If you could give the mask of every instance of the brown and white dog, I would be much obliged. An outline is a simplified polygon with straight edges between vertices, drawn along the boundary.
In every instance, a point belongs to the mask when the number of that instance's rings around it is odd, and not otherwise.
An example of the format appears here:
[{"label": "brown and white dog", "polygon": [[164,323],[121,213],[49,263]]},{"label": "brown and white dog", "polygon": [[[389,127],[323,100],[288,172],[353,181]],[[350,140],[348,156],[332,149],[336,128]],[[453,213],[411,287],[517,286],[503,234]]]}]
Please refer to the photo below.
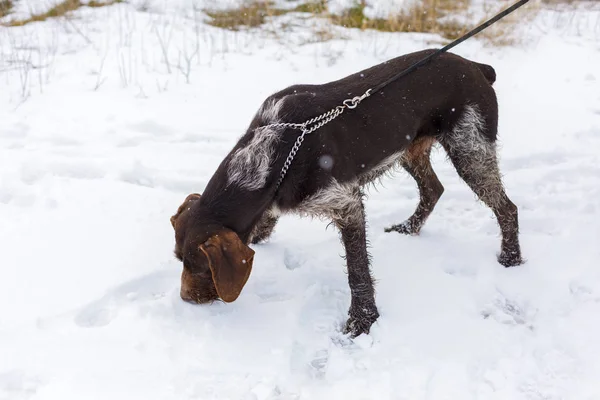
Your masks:
[{"label": "brown and white dog", "polygon": [[190,194],[171,219],[176,238],[175,255],[183,264],[181,298],[196,303],[207,303],[220,299],[230,303],[238,298],[251,272],[255,252],[247,245],[261,242],[270,236],[281,214],[292,212],[327,218],[339,229],[346,255],[351,302],[345,331],[353,336],[368,332],[378,316],[367,248],[362,188],[396,166],[401,166],[416,180],[421,198],[415,212],[405,222],[389,227],[385,231],[413,235],[418,234],[444,190],[430,163],[430,149],[436,142],[441,144],[460,176],[476,194],[496,215],[502,234],[502,244],[498,262],[507,267],[521,264],[517,208],[506,195],[499,171],[496,152],[498,106],[493,84],[496,78],[494,68],[448,53],[444,54],[370,97],[356,109],[347,112],[315,132],[307,135],[280,188],[275,190],[285,160],[300,132],[296,130],[262,126],[279,122],[302,122],[336,107],[344,100],[361,94],[430,54],[434,50],[425,50],[396,58],[336,81],[320,85],[295,85],[272,95],[261,106],[247,130],[217,169],[202,194]]}]

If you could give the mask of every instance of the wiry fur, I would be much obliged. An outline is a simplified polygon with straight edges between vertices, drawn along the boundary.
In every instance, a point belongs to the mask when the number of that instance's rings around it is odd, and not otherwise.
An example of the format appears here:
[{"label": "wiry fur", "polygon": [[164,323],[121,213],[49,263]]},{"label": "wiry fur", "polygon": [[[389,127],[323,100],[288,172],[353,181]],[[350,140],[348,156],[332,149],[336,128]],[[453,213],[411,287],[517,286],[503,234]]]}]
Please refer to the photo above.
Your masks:
[{"label": "wiry fur", "polygon": [[259,109],[257,113],[260,120],[265,124],[279,122],[280,116],[280,112],[284,104],[286,96],[277,99],[276,98],[272,98],[264,102]]},{"label": "wiry fur", "polygon": [[370,268],[371,260],[368,250],[368,244],[366,230],[366,220],[363,199],[363,194],[360,188],[352,186],[347,194],[347,200],[352,199],[347,208],[341,209],[331,219],[339,229],[342,242],[345,250],[349,285],[351,293],[351,305],[349,311],[349,318],[344,329],[346,333],[364,332],[369,333],[371,325],[378,319],[379,313],[375,301],[375,291],[373,279]]},{"label": "wiry fur", "polygon": [[[330,219],[340,231],[341,239],[345,249],[348,273],[348,280],[352,296],[352,300],[348,320],[345,327],[345,332],[354,332],[359,331],[368,333],[371,325],[379,316],[374,297],[374,289],[373,280],[370,269],[370,257],[367,247],[366,224],[362,190],[358,181],[342,184],[333,179],[330,185],[311,196],[299,205],[294,211],[303,214]],[[385,168],[380,166],[378,174],[370,175],[374,179],[394,164],[389,157]]]},{"label": "wiry fur", "polygon": [[349,224],[355,220],[360,219],[362,204],[362,193],[357,182],[342,184],[333,179],[329,186],[322,189],[302,202],[294,210],[294,212],[303,215],[321,218],[324,218],[342,223]]},{"label": "wiry fur", "polygon": [[382,178],[387,175],[391,175],[395,168],[400,166],[402,164],[405,152],[401,151],[396,153],[395,153],[385,159],[375,167],[367,171],[359,177],[359,185],[362,186],[369,184],[374,184],[378,180]]},{"label": "wiry fur", "polygon": [[503,187],[499,170],[496,149],[496,143],[489,140],[484,135],[486,128],[485,121],[481,114],[477,105],[467,105],[462,116],[452,131],[441,140],[448,154],[457,169],[470,178],[471,184],[475,185],[480,193],[490,202],[490,206],[496,206],[502,201]]},{"label": "wiry fur", "polygon": [[[250,142],[244,147],[237,150],[232,156],[228,166],[228,184],[230,185],[235,183],[248,190],[257,190],[265,186],[268,177],[271,169],[276,144],[280,139],[282,129],[271,127],[260,127],[254,130],[254,135]],[[263,125],[275,123],[279,121],[279,113],[284,103],[285,97],[278,100],[272,99],[264,103],[258,112],[259,120],[264,121]]]},{"label": "wiry fur", "polygon": [[276,207],[272,207],[264,213],[260,220],[254,227],[251,233],[249,238],[249,242],[253,244],[257,244],[262,242],[268,239],[272,234],[279,219],[281,213]]},{"label": "wiry fur", "polygon": [[486,138],[486,123],[476,105],[469,105],[451,133],[440,138],[442,144],[459,175],[485,204],[490,207],[496,216],[502,232],[502,247],[498,260],[502,265],[509,266],[517,265],[523,263],[518,238],[518,210],[505,193],[498,164],[495,142]]},{"label": "wiry fur", "polygon": [[[345,113],[306,137],[281,185],[277,186],[277,178],[299,132],[292,129],[275,130],[263,126],[275,122],[303,122],[335,107],[345,98],[360,94],[434,53],[432,49],[401,56],[338,80],[318,85],[294,85],[275,93],[263,104],[248,130],[221,164],[207,185],[203,197],[182,214],[181,221],[174,225],[180,254],[202,272],[207,269],[205,257],[193,253],[198,246],[219,232],[233,232],[245,243],[256,243],[267,239],[275,227],[278,217],[277,211],[327,218],[339,229],[345,252],[351,301],[346,329],[354,336],[367,333],[379,314],[375,302],[375,292],[371,275],[363,197],[363,188],[401,165],[417,181],[420,197],[415,213],[406,221],[389,229],[406,234],[418,234],[444,190],[430,163],[431,146],[439,141],[461,177],[494,212],[502,229],[502,250],[498,260],[504,266],[515,266],[522,262],[518,239],[518,222],[517,209],[504,192],[497,163],[496,148],[498,113],[496,96],[492,85],[497,77],[493,68],[449,53],[440,55],[413,72],[409,78],[395,81],[360,104],[359,108]],[[210,274],[193,274],[191,279],[196,287],[210,284]]]},{"label": "wiry fur", "polygon": [[300,215],[321,218],[338,221],[349,219],[359,220],[362,207],[363,189],[366,185],[371,184],[390,173],[403,162],[404,150],[390,155],[377,165],[359,176],[357,180],[342,184],[333,178],[330,185],[322,189],[302,202],[294,211]]},{"label": "wiry fur", "polygon": [[411,235],[418,235],[422,227],[433,210],[437,202],[443,193],[444,189],[433,169],[430,160],[431,149],[436,140],[431,137],[426,137],[415,140],[402,159],[402,165],[407,172],[414,178],[417,183],[420,197],[418,205],[413,215],[400,224],[385,229],[386,232],[395,231],[401,233]]}]

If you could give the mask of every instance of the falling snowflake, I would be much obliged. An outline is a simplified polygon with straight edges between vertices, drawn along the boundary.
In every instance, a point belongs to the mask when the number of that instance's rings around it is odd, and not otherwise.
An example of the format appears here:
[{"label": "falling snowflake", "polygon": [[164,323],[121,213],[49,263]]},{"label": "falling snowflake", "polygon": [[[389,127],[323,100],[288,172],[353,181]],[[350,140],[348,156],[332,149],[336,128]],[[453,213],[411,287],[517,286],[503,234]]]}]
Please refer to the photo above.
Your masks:
[{"label": "falling snowflake", "polygon": [[329,155],[324,155],[319,158],[319,166],[323,169],[327,170],[331,170],[333,167],[334,162],[333,158]]}]

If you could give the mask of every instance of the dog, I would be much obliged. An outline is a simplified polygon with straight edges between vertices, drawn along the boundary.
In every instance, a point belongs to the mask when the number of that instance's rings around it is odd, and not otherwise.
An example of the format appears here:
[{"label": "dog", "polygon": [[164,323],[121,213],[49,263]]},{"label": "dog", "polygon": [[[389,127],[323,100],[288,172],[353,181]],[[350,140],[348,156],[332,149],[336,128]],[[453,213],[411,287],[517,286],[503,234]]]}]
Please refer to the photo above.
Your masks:
[{"label": "dog", "polygon": [[325,218],[333,223],[339,231],[345,251],[351,300],[344,332],[352,337],[368,333],[379,315],[376,303],[365,229],[364,188],[396,166],[404,168],[417,182],[420,198],[414,214],[402,223],[387,227],[385,231],[417,236],[445,190],[429,163],[432,145],[439,143],[463,180],[495,214],[502,234],[501,251],[496,259],[507,268],[523,263],[519,241],[518,209],[505,193],[498,165],[496,148],[498,117],[497,97],[492,86],[496,80],[494,67],[472,61],[452,53],[444,53],[405,77],[374,93],[357,108],[346,112],[306,137],[279,188],[278,180],[287,157],[301,131],[271,124],[283,122],[302,122],[333,109],[345,99],[358,96],[431,54],[435,50],[424,50],[392,59],[339,80],[319,85],[294,85],[269,96],[257,111],[246,132],[220,164],[202,194],[190,194],[170,219],[175,232],[175,255],[183,264],[180,296],[185,301],[202,304],[220,300],[231,303],[238,298],[251,273],[255,251],[248,246],[268,240],[282,214],[294,213]]}]

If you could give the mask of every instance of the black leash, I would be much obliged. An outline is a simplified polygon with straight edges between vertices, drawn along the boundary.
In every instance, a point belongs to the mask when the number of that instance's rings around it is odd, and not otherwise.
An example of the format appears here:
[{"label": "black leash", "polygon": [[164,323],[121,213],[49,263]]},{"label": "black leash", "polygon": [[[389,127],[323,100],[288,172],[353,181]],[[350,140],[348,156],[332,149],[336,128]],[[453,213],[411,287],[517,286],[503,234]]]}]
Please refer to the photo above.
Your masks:
[{"label": "black leash", "polygon": [[410,67],[370,90],[373,92],[377,92],[393,82],[407,75],[434,58],[456,46],[479,33],[485,29],[529,2],[529,0],[521,0],[512,6],[466,34],[460,38],[447,45],[414,64]]},{"label": "black leash", "polygon": [[342,114],[346,108],[353,109],[357,107],[363,100],[372,95],[372,92],[377,92],[397,80],[409,74],[425,64],[432,59],[438,56],[477,34],[504,17],[508,15],[529,2],[529,0],[520,0],[515,4],[461,37],[433,53],[387,80],[372,88],[367,90],[363,95],[344,100],[342,104],[319,116],[313,118],[302,123],[289,123],[283,122],[275,123],[263,126],[263,128],[269,127],[276,128],[289,128],[303,131],[298,137],[285,162],[276,185],[277,191],[285,177],[306,135],[315,131],[336,118]]}]

